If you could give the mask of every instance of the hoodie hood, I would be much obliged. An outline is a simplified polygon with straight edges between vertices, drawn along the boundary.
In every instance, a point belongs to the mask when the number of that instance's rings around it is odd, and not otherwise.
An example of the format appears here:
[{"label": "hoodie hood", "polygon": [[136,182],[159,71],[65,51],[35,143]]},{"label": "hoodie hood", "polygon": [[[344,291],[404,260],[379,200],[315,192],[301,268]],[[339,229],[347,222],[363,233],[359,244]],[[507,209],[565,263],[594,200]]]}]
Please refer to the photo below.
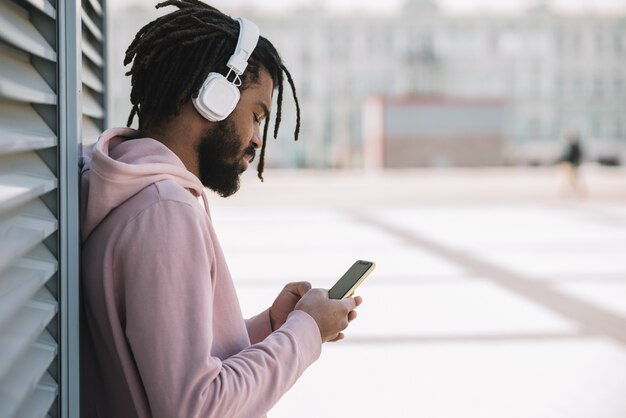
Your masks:
[{"label": "hoodie hood", "polygon": [[81,238],[83,242],[110,212],[149,185],[164,180],[172,180],[196,196],[203,196],[203,186],[198,178],[186,169],[182,161],[172,151],[159,141],[151,138],[142,138],[137,130],[126,128],[115,128],[105,131],[94,145],[84,149],[83,153],[84,163],[81,173],[81,217],[82,221]]}]

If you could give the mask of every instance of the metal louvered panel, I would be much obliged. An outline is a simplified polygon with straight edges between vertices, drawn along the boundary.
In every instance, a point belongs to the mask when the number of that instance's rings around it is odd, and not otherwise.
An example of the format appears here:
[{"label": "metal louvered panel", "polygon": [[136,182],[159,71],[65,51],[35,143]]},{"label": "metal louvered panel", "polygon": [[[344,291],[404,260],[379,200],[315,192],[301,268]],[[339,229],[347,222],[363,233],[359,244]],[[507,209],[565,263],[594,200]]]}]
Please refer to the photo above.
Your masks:
[{"label": "metal louvered panel", "polygon": [[57,11],[48,0],[3,0],[0,4],[0,417],[31,416],[60,416],[55,405],[59,385],[53,376],[58,376],[58,303],[55,297],[59,292],[56,234],[58,226],[58,118]]},{"label": "metal louvered panel", "polygon": [[79,417],[78,336],[78,273],[79,245],[78,222],[78,150],[81,142],[93,142],[105,126],[107,104],[106,97],[105,9],[104,0],[0,0],[0,418],[51,417]]}]

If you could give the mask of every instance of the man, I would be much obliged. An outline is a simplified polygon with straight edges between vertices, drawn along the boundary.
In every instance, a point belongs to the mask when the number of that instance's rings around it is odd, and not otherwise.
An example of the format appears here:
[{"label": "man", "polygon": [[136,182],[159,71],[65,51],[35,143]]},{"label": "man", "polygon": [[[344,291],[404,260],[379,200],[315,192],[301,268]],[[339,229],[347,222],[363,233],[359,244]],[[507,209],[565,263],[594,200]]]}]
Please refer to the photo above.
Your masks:
[{"label": "man", "polygon": [[561,156],[558,158],[557,163],[564,176],[562,188],[562,193],[566,195],[571,193],[573,196],[584,197],[586,193],[586,189],[580,177],[579,169],[583,161],[584,156],[578,132],[574,131],[566,132],[564,137],[565,145]]},{"label": "man", "polygon": [[[284,72],[297,100],[291,78],[270,41],[245,34],[245,19],[237,21],[196,0],[169,0],[157,6],[175,5],[179,9],[142,27],[127,51],[125,63],[133,62],[130,125],[135,114],[139,116],[139,131],[123,127],[104,132],[95,146],[85,152],[85,164],[81,178],[83,327],[81,334],[81,400],[83,417],[256,417],[264,415],[319,356],[322,343],[340,340],[362,299],[329,300],[326,290],[314,289],[306,282],[287,284],[268,310],[244,322],[226,262],[213,228],[203,185],[226,197],[238,191],[239,177],[261,150],[258,172],[261,178],[273,89],[278,89],[275,137],[280,123]],[[223,95],[236,94],[235,108],[221,114],[224,98],[205,94],[224,88]],[[219,79],[217,89],[208,82],[214,75]],[[259,126],[266,119],[263,138]],[[236,93],[230,90],[229,83],[238,88]]]}]

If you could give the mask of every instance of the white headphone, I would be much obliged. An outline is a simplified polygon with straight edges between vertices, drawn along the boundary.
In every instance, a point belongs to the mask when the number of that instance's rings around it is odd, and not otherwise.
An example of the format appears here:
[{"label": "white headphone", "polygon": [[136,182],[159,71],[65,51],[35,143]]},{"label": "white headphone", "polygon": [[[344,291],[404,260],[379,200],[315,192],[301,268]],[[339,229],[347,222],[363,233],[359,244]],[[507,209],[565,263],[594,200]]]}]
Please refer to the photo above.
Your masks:
[{"label": "white headphone", "polygon": [[[208,120],[214,122],[221,121],[228,117],[235,108],[240,98],[240,93],[238,88],[241,84],[240,77],[246,69],[250,57],[257,44],[260,33],[258,26],[250,20],[239,17],[238,20],[240,27],[237,45],[234,53],[230,58],[227,64],[229,71],[226,76],[215,72],[210,72],[199,91],[197,98],[192,99],[194,106],[201,115]],[[233,81],[229,81],[230,73],[234,73]]]}]

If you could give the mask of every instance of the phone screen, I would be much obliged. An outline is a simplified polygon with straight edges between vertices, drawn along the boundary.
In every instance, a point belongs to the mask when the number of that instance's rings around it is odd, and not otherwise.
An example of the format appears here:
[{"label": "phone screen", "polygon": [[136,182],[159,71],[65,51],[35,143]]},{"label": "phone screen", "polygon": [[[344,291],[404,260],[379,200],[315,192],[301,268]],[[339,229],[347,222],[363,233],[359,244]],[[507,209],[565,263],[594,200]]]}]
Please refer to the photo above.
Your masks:
[{"label": "phone screen", "polygon": [[329,299],[341,299],[348,295],[366,276],[373,268],[374,264],[373,262],[359,260],[352,265],[348,270],[329,291]]}]

